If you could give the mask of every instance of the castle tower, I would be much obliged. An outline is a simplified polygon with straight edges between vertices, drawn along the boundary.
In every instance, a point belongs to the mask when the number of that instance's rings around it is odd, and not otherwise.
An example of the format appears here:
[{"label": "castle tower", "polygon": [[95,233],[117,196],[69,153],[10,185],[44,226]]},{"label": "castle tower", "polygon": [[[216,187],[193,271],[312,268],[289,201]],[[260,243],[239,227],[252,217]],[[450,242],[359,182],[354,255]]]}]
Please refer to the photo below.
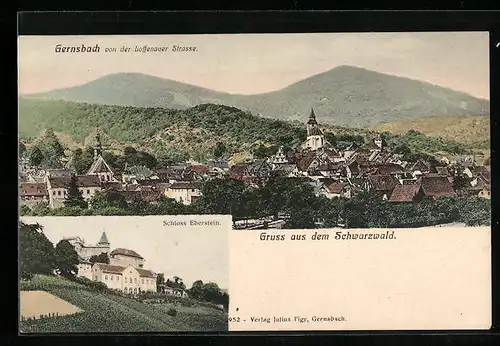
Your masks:
[{"label": "castle tower", "polygon": [[110,250],[110,243],[105,232],[103,232],[98,243],[96,244],[96,248],[100,249],[96,251],[96,255],[98,255],[103,252],[109,254]]},{"label": "castle tower", "polygon": [[105,232],[103,232],[100,239],[98,243],[98,245],[105,245],[109,246],[110,244],[108,240],[107,236]]}]

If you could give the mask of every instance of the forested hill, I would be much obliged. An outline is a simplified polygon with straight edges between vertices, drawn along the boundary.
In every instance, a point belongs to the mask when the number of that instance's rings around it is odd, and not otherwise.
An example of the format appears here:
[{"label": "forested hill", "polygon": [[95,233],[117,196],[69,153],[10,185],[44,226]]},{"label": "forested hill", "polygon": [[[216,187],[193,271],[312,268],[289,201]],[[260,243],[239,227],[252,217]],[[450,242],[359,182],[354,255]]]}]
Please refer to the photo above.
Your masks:
[{"label": "forested hill", "polygon": [[[19,133],[22,140],[28,144],[33,142],[47,129],[53,129],[64,147],[70,149],[91,145],[94,141],[94,136],[98,128],[106,146],[105,150],[121,151],[126,146],[132,146],[158,156],[169,157],[173,160],[189,157],[198,160],[219,154],[246,153],[259,153],[260,157],[273,154],[279,145],[291,148],[301,143],[306,137],[306,128],[304,123],[275,120],[259,117],[233,107],[210,104],[205,104],[182,110],[161,108],[143,108],[89,104],[60,101],[46,101],[20,98],[19,103]],[[441,152],[454,153],[465,153],[474,147],[451,140],[426,136],[422,132],[411,131],[390,136],[392,145],[403,145],[412,151],[430,154]],[[327,126],[323,129],[329,141],[348,142],[361,144],[367,140],[368,130],[333,126]]]},{"label": "forested hill", "polygon": [[209,104],[205,104],[182,110],[161,108],[141,108],[55,101],[45,101],[29,99],[19,99],[19,127],[20,137],[28,140],[37,136],[47,127],[56,132],[65,134],[73,141],[80,143],[89,143],[97,128],[104,134],[106,143],[115,143],[133,144],[156,153],[168,152],[174,150],[190,153],[205,153],[213,148],[220,142],[229,150],[244,150],[260,143],[274,145],[280,143],[294,145],[305,139],[306,134],[305,125],[257,117],[233,107]]},{"label": "forested hill", "polygon": [[31,98],[61,100],[113,105],[145,107],[160,107],[182,109],[205,103],[222,104],[249,111],[254,114],[273,119],[306,121],[310,108],[314,106],[319,123],[350,127],[370,127],[389,122],[415,119],[431,116],[489,115],[489,101],[476,98],[470,95],[416,80],[388,75],[360,68],[348,66],[340,66],[323,73],[312,76],[277,91],[254,95],[237,95],[215,91],[166,79],[135,73],[122,73],[109,75],[83,85],[39,94],[25,95]]}]

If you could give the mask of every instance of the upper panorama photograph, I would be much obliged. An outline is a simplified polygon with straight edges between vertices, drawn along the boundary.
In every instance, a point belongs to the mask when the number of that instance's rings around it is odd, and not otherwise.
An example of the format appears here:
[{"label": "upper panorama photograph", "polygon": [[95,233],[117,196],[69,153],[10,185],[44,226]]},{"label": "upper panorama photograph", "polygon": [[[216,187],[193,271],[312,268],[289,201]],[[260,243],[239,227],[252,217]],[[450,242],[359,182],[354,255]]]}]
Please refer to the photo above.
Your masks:
[{"label": "upper panorama photograph", "polygon": [[22,216],[231,214],[234,230],[266,229],[359,228],[472,226],[491,225],[489,46],[488,32],[253,34],[129,36],[19,36],[19,209]]}]

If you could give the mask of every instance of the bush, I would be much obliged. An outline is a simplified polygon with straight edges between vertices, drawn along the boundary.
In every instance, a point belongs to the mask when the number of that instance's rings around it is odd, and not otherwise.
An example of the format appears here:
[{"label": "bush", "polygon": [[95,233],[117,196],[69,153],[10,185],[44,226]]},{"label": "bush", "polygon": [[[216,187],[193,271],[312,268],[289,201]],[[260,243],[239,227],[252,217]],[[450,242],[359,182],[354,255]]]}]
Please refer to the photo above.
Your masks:
[{"label": "bush", "polygon": [[71,280],[73,281],[83,285],[90,289],[91,291],[98,292],[102,292],[109,291],[107,287],[104,283],[100,282],[93,281],[87,278],[83,277],[75,277]]},{"label": "bush", "polygon": [[173,317],[177,315],[177,310],[175,308],[171,308],[167,311],[167,315],[168,315]]}]

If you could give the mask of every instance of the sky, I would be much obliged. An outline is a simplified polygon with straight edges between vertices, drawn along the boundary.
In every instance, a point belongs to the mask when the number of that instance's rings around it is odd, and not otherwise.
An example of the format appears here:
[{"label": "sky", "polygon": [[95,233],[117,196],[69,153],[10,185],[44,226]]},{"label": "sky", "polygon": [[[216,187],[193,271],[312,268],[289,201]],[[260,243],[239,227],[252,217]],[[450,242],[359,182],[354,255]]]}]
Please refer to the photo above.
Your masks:
[{"label": "sky", "polygon": [[[281,89],[300,80],[342,65],[361,67],[383,73],[416,79],[465,92],[477,97],[489,99],[489,32],[441,32],[409,33],[331,33],[309,34],[260,34],[125,36],[19,36],[18,60],[19,90],[21,94],[40,92],[79,85],[112,73],[127,72],[143,73],[233,94],[251,94],[262,93]],[[99,45],[102,50],[98,53],[55,53],[55,47],[58,43],[64,46]],[[166,52],[134,52],[136,46],[140,46],[169,47]],[[173,45],[195,47],[195,52],[176,52],[172,51]],[[129,47],[131,52],[120,52],[121,46]],[[117,52],[105,52],[105,48],[117,48]]]},{"label": "sky", "polygon": [[[166,278],[177,276],[181,277],[189,289],[193,282],[200,279],[205,283],[214,282],[224,289],[228,289],[229,279],[229,256],[228,233],[231,229],[231,223],[230,216],[208,216],[117,216],[69,217],[23,217],[22,220],[28,223],[38,223],[42,225],[44,234],[55,245],[62,239],[67,237],[78,236],[84,239],[86,244],[97,244],[104,230],[111,245],[111,251],[117,248],[124,248],[134,250],[145,259],[144,269],[149,269],[156,273],[163,272]],[[191,218],[213,220],[223,220],[223,227],[163,227],[163,220],[188,220]]]}]

